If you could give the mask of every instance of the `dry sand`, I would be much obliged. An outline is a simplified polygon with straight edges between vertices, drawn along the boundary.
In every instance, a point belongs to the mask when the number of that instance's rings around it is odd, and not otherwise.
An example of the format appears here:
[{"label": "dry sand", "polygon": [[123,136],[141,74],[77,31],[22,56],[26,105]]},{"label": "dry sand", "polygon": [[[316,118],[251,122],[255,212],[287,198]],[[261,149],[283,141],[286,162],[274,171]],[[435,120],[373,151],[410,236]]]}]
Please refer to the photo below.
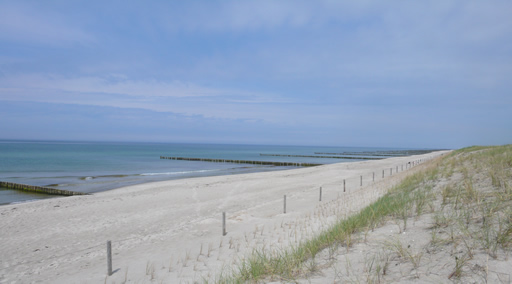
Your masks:
[{"label": "dry sand", "polygon": [[[423,203],[411,202],[409,212],[399,217],[390,218],[376,228],[365,228],[352,235],[352,246],[334,245],[316,254],[315,258],[308,260],[305,271],[291,282],[305,284],[342,283],[512,283],[512,261],[510,247],[510,216],[510,204],[506,189],[507,176],[502,174],[500,183],[495,183],[491,177],[496,168],[488,168],[490,161],[480,160],[463,161],[463,153],[447,160],[456,164],[455,172],[450,172],[449,163],[426,165],[424,167],[438,167],[439,173],[434,180],[427,181],[414,192],[424,195]],[[290,283],[284,281],[272,283]]]},{"label": "dry sand", "polygon": [[[217,279],[221,273],[226,274],[255,249],[280,250],[311,237],[340,218],[358,211],[374,201],[406,176],[420,169],[422,165],[406,169],[408,162],[431,159],[447,152],[442,151],[429,154],[372,161],[342,163],[283,171],[165,181],[132,186],[86,196],[65,197],[0,207],[0,283],[191,283]],[[113,264],[114,275],[107,277],[106,241],[112,240]],[[227,214],[227,235],[222,236],[222,211]],[[283,195],[287,195],[287,213],[283,213]],[[322,187],[322,201],[319,201],[319,187]],[[346,179],[346,193],[342,190]],[[363,186],[359,184],[363,175]]]}]

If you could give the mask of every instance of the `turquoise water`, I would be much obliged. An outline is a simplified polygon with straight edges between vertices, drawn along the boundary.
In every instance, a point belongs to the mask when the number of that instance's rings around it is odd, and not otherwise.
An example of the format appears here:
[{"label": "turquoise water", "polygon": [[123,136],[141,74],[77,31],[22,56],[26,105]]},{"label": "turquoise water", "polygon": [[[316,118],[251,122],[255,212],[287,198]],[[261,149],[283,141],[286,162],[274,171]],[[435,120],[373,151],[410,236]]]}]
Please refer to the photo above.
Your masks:
[{"label": "turquoise water", "polygon": [[[168,156],[266,161],[317,163],[324,164],[342,162],[351,162],[355,160],[296,157],[260,156],[260,154],[312,155],[316,152],[361,152],[391,150],[387,148],[327,147],[297,146],[230,145],[198,144],[85,142],[27,141],[0,141],[0,180],[40,186],[49,186],[61,189],[92,193],[135,184],[173,179],[279,170],[291,168],[271,166],[167,160],[160,159],[160,156]],[[0,188],[0,204],[5,204],[52,197],[42,194],[32,194]]]}]

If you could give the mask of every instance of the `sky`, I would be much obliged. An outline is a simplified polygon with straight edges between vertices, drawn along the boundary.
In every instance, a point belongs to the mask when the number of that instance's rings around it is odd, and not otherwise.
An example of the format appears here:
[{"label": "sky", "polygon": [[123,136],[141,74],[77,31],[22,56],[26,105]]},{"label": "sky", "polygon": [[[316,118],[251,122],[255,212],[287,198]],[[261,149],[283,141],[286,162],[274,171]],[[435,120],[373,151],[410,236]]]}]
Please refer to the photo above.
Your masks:
[{"label": "sky", "polygon": [[498,145],[512,143],[512,1],[449,1],[299,1],[198,1],[50,1],[0,0],[0,139],[13,139],[245,144],[343,146],[433,148],[459,148],[472,145]]}]

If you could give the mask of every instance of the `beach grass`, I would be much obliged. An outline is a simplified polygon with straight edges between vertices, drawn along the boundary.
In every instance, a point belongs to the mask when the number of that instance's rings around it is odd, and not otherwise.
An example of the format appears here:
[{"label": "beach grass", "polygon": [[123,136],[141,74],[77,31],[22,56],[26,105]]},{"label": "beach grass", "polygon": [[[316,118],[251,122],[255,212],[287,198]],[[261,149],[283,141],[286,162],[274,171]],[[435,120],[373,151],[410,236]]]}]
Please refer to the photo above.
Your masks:
[{"label": "beach grass", "polygon": [[[459,279],[465,275],[468,265],[477,250],[484,250],[491,258],[498,258],[501,252],[509,252],[512,246],[512,145],[491,147],[474,146],[454,151],[449,155],[430,161],[423,170],[407,177],[382,197],[356,214],[339,220],[328,229],[297,245],[280,251],[256,250],[228,275],[217,279],[217,283],[240,283],[282,280],[289,281],[306,275],[317,268],[314,264],[316,255],[325,249],[333,249],[343,248],[348,251],[359,240],[358,233],[372,231],[388,222],[394,222],[401,232],[408,231],[408,220],[412,217],[430,213],[432,217],[431,235],[432,239],[430,245],[434,247],[451,245],[457,248],[462,247],[461,252],[453,255],[454,263],[449,279]],[[388,247],[418,268],[421,264],[422,253],[415,254],[402,246],[399,240],[386,243]],[[388,264],[378,265],[374,276],[380,279]],[[440,228],[449,234],[440,234]],[[374,261],[368,261],[373,270]],[[441,179],[447,184],[441,186]],[[390,259],[385,257],[379,256],[379,259]]]},{"label": "beach grass", "polygon": [[292,279],[304,273],[305,264],[318,253],[326,248],[342,246],[348,249],[355,243],[354,235],[367,229],[375,228],[391,217],[400,219],[402,223],[401,230],[406,230],[407,219],[411,213],[414,204],[423,204],[424,195],[413,193],[421,184],[435,177],[437,171],[437,167],[431,167],[426,171],[418,173],[405,178],[403,182],[393,188],[384,196],[358,213],[338,222],[329,229],[310,239],[288,249],[274,254],[264,250],[257,250],[247,259],[243,261],[231,277],[219,280],[220,282],[241,283],[249,281],[256,281],[267,278],[274,279]]}]

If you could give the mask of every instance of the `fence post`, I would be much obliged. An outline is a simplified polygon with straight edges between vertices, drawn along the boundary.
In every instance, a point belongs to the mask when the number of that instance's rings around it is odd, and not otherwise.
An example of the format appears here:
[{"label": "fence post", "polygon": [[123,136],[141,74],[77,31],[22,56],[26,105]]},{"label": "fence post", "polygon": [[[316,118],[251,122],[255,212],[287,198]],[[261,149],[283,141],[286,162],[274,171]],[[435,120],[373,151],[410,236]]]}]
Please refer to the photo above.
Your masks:
[{"label": "fence post", "polygon": [[360,186],[362,186],[362,174],[360,177]]},{"label": "fence post", "polygon": [[343,181],[343,192],[347,191],[346,190],[345,178]]},{"label": "fence post", "polygon": [[108,269],[107,272],[108,276],[111,276],[112,274],[112,261],[111,244],[111,240],[107,241],[107,265]]},{"label": "fence post", "polygon": [[382,172],[382,178],[384,178],[384,169]]},{"label": "fence post", "polygon": [[375,180],[375,172],[373,172],[373,183]]},{"label": "fence post", "polygon": [[322,187],[320,187],[319,196],[319,201],[322,201]]},{"label": "fence post", "polygon": [[223,229],[222,233],[223,231],[223,236],[225,236],[227,234],[226,229],[226,213],[224,212],[222,213],[223,217]]},{"label": "fence post", "polygon": [[284,215],[286,212],[286,195],[284,195]]}]

